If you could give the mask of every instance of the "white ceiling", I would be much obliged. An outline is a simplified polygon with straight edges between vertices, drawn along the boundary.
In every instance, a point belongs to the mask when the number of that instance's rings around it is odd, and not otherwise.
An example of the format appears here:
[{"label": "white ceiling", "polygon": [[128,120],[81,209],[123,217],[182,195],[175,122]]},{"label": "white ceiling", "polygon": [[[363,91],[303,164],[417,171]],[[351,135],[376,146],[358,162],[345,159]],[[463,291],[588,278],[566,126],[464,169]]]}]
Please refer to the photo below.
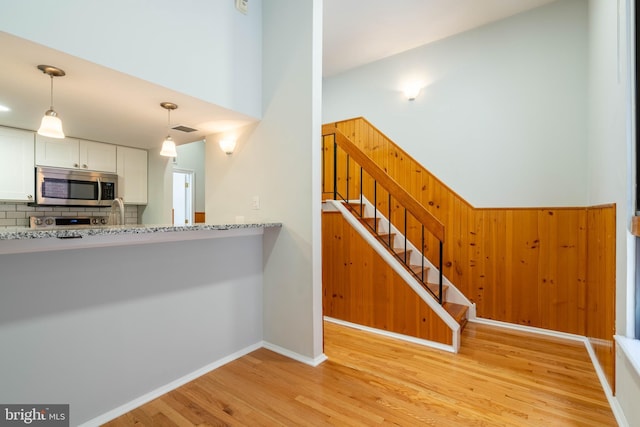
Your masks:
[{"label": "white ceiling", "polygon": [[[171,114],[172,126],[180,124],[199,129],[191,134],[171,130],[171,134],[178,144],[196,141],[207,135],[228,130],[253,122],[252,118],[206,102],[5,33],[0,32],[0,49],[3,69],[0,81],[0,104],[11,108],[10,112],[0,112],[0,125],[35,130],[49,104],[50,78],[35,67],[40,64],[57,66],[65,70],[66,76],[54,79],[54,106],[63,121],[65,132],[68,136],[151,149],[159,148],[167,132],[167,112],[158,105],[164,101],[174,102],[180,107]],[[550,2],[555,0],[324,0],[324,75],[329,76],[437,40],[483,25]]]},{"label": "white ceiling", "polygon": [[426,44],[550,3],[557,0],[324,0],[323,29],[323,75],[326,77]]},{"label": "white ceiling", "polygon": [[36,68],[38,64],[51,65],[64,69],[66,76],[54,78],[54,108],[62,119],[64,131],[67,136],[145,148],[159,148],[168,131],[168,111],[160,107],[160,103],[166,101],[176,103],[179,107],[171,113],[171,126],[184,125],[199,130],[189,133],[172,130],[171,135],[178,144],[201,140],[207,135],[235,128],[256,121],[251,118],[190,96],[182,94],[131,76],[5,33],[0,32],[0,51],[2,55],[2,77],[0,81],[0,104],[11,108],[10,112],[0,112],[0,125],[32,130],[38,129],[43,113],[50,107],[50,77]]}]

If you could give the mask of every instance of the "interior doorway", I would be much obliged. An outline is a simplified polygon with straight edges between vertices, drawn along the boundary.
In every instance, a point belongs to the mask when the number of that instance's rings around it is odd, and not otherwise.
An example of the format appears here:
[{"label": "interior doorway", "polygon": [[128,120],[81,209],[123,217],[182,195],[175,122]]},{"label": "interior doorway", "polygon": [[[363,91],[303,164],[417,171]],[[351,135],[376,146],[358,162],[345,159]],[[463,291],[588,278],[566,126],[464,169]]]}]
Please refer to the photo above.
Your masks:
[{"label": "interior doorway", "polygon": [[194,172],[189,170],[174,169],[173,174],[173,225],[177,226],[184,225],[193,225],[194,219],[193,205],[194,203]]}]

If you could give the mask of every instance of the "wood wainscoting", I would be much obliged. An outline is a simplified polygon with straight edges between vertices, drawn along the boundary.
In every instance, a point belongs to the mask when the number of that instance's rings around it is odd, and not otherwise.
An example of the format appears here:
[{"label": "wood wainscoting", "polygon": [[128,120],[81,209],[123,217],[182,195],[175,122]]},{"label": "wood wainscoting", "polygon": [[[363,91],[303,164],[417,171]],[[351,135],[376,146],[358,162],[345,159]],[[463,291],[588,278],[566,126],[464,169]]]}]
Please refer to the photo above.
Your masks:
[{"label": "wood wainscoting", "polygon": [[[475,208],[448,187],[362,117],[325,125],[323,135],[335,127],[345,135],[404,188],[445,226],[443,274],[476,304],[477,316],[484,318],[588,336],[600,349],[598,355],[613,389],[613,334],[615,323],[615,206],[551,208]],[[360,186],[358,178],[348,181],[341,177],[342,171],[350,166],[346,159],[338,158],[338,185],[349,186],[349,193],[358,198]],[[333,167],[325,163],[323,170],[323,192],[327,198],[333,185]],[[380,197],[375,205],[385,215],[389,211],[392,217],[403,213],[395,204],[387,206],[386,197]],[[433,262],[437,261],[438,247],[433,238],[426,238],[425,255]],[[332,136],[324,136],[323,158],[332,158]],[[416,231],[409,227],[407,234],[414,244],[421,240],[413,235]],[[363,192],[367,198],[370,185],[363,180]]]},{"label": "wood wainscoting", "polygon": [[340,212],[323,212],[322,218],[323,282],[323,315],[357,324],[419,338],[452,346],[452,330],[433,311],[377,253],[344,218]]}]

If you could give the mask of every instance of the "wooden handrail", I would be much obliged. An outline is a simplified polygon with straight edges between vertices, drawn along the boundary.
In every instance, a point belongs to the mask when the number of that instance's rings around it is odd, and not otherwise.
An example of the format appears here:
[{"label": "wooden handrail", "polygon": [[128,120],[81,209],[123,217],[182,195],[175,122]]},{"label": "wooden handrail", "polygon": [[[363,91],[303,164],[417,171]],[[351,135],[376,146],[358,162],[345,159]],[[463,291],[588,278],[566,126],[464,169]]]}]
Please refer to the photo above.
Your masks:
[{"label": "wooden handrail", "polygon": [[323,125],[322,132],[323,136],[335,135],[335,142],[352,158],[374,179],[380,184],[404,207],[422,224],[440,241],[444,242],[445,229],[443,224],[433,215],[428,211],[411,195],[353,143],[333,124]]}]

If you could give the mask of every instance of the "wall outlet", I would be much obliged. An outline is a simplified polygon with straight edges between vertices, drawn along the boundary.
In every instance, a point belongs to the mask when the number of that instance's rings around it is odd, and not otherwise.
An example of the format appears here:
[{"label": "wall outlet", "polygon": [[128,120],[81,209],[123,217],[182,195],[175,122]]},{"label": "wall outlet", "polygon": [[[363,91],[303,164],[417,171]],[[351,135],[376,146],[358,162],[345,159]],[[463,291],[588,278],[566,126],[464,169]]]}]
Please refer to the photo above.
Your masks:
[{"label": "wall outlet", "polygon": [[248,12],[248,1],[250,0],[235,0],[235,5],[236,9],[244,14],[247,14]]}]

